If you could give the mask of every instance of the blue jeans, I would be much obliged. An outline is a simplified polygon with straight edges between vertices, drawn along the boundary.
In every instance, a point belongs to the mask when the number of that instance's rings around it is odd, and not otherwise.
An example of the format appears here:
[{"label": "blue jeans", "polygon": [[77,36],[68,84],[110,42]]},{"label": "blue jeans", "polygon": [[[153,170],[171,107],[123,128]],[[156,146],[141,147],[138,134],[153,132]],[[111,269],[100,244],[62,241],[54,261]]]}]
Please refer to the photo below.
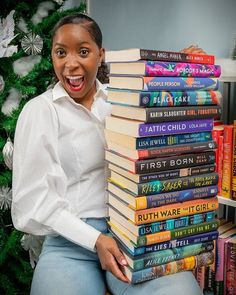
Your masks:
[{"label": "blue jeans", "polygon": [[[183,295],[201,295],[203,294],[191,272],[184,272],[166,276],[136,285],[131,285],[120,281],[113,276],[110,272],[106,272],[102,270],[97,254],[87,250],[67,240],[60,236],[48,236],[45,240],[40,258],[34,273],[31,289],[31,295],[104,295],[107,287],[113,295]],[[104,233],[108,232],[105,219],[89,219],[84,220],[89,224]]]}]

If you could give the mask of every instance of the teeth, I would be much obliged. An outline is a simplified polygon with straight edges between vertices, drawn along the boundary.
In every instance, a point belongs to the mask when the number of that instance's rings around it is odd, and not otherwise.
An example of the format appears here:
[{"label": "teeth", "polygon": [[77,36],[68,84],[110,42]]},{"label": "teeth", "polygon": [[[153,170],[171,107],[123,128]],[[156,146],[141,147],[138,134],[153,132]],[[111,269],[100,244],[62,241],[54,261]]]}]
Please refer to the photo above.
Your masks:
[{"label": "teeth", "polygon": [[76,80],[81,79],[84,77],[82,76],[66,76],[67,79],[72,80]]}]

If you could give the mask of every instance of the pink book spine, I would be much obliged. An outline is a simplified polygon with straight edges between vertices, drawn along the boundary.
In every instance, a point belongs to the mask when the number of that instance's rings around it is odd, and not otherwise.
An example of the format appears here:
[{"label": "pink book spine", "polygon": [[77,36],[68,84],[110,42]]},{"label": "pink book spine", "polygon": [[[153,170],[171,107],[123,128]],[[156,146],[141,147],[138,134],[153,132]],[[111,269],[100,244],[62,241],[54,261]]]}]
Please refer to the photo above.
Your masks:
[{"label": "pink book spine", "polygon": [[215,281],[222,281],[224,277],[224,244],[225,240],[219,237],[217,243],[217,257],[216,262],[217,260],[216,269]]},{"label": "pink book spine", "polygon": [[226,271],[226,279],[225,286],[226,292],[224,292],[228,295],[235,295],[236,293],[236,280],[235,282],[236,274],[236,244],[229,241],[227,244],[227,250],[226,254],[227,260],[226,266],[227,264]]}]

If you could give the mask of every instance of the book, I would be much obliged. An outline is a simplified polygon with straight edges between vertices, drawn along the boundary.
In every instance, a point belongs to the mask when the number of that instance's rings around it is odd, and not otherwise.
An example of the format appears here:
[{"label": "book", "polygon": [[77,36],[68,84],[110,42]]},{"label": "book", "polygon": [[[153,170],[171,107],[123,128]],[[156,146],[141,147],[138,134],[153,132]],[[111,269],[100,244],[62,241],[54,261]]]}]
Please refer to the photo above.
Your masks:
[{"label": "book", "polygon": [[111,114],[118,117],[122,117],[128,119],[139,120],[146,123],[152,123],[165,122],[187,120],[199,119],[218,118],[221,114],[221,107],[217,105],[211,106],[197,106],[175,107],[166,107],[158,108],[160,107],[148,108],[137,107],[121,105],[114,104],[116,105],[112,105],[112,109]]},{"label": "book", "polygon": [[180,168],[191,167],[198,165],[202,165],[211,164],[215,163],[215,151],[209,151],[196,154],[176,155],[160,157],[151,159],[137,160],[125,157],[112,151],[106,150],[105,153],[105,160],[134,173],[141,174],[155,172],[163,171],[167,170]]},{"label": "book", "polygon": [[108,97],[108,101],[112,103],[116,103],[120,104],[145,107],[183,106],[196,105],[219,105],[222,97],[221,92],[212,90],[204,91],[154,91],[150,92],[146,91],[128,90],[117,89],[113,88],[108,88],[107,91]]},{"label": "book", "polygon": [[235,236],[226,242],[227,246],[226,253],[226,266],[225,270],[226,272],[225,279],[224,294],[233,295],[235,295],[236,293],[236,279],[235,281],[236,275],[236,238]]},{"label": "book", "polygon": [[160,265],[173,261],[200,254],[206,252],[214,250],[214,244],[212,240],[211,242],[207,242],[175,248],[149,253],[134,257],[128,252],[126,247],[122,246],[122,244],[119,245],[120,250],[122,251],[125,258],[130,268],[135,271],[155,266]]},{"label": "book", "polygon": [[118,244],[122,242],[131,254],[134,256],[140,255],[146,253],[151,253],[156,251],[160,251],[166,249],[170,249],[178,247],[182,247],[188,245],[192,245],[192,244],[210,241],[217,239],[218,235],[218,231],[217,230],[200,234],[193,235],[175,239],[176,240],[165,241],[167,242],[158,243],[146,246],[138,247],[131,241],[130,241],[128,237],[123,234],[122,232],[113,228],[112,232],[111,233],[114,238],[117,242]]},{"label": "book", "polygon": [[142,137],[139,138],[111,131],[112,130],[105,129],[104,133],[105,133],[106,142],[110,141],[118,144],[129,149],[138,150],[142,150],[152,148],[166,147],[184,144],[189,144],[202,142],[213,141],[212,135],[210,131],[205,132],[187,133],[183,134],[165,135],[160,136]]},{"label": "book", "polygon": [[231,185],[232,189],[231,196],[233,200],[236,200],[236,120],[234,120],[233,130],[233,134],[232,151],[232,178]]},{"label": "book", "polygon": [[172,91],[187,90],[185,91],[192,90],[218,90],[219,82],[217,78],[185,77],[155,77],[139,76],[109,75],[109,87],[113,88],[124,89],[136,90],[153,91]]},{"label": "book", "polygon": [[111,163],[108,163],[108,168],[113,171],[118,172],[116,173],[120,174],[134,182],[138,183],[142,183],[150,181],[161,180],[172,179],[182,177],[192,176],[202,174],[210,173],[215,172],[215,168],[216,168],[215,164],[213,164],[198,166],[182,168],[171,170],[142,174],[136,174],[131,172]]},{"label": "book", "polygon": [[215,220],[208,222],[206,222],[201,224],[193,225],[181,228],[170,230],[140,236],[136,236],[117,221],[115,219],[111,218],[108,222],[109,225],[112,233],[113,229],[117,230],[115,231],[120,231],[131,241],[138,247],[150,245],[167,241],[174,240],[174,239],[197,234],[205,232],[209,232],[217,229],[219,224],[219,220]]},{"label": "book", "polygon": [[215,277],[216,285],[216,293],[219,294],[223,293],[224,287],[224,272],[227,270],[224,270],[225,258],[225,246],[226,242],[236,235],[236,227],[234,228],[229,230],[219,235],[217,242],[217,247],[216,262],[217,260],[216,267],[216,273]]},{"label": "book", "polygon": [[195,153],[207,151],[216,149],[217,145],[215,141],[200,142],[194,143],[182,144],[170,146],[161,147],[149,148],[140,150],[132,149],[127,148],[120,145],[109,140],[107,140],[107,148],[112,151],[116,153],[120,154],[126,157],[136,159],[143,159],[154,158],[159,156],[163,156],[180,154]]},{"label": "book", "polygon": [[109,64],[110,68],[110,74],[127,75],[140,75],[154,77],[160,76],[173,77],[219,77],[221,74],[221,67],[218,65],[212,65],[192,63],[177,62],[163,61],[150,61],[140,60],[142,61],[128,62],[117,62]]},{"label": "book", "polygon": [[166,275],[173,274],[182,271],[192,270],[197,267],[207,266],[213,263],[214,259],[214,255],[212,251],[210,251],[198,255],[187,257],[182,259],[157,266],[152,267],[136,271],[132,271],[132,269],[127,266],[124,266],[123,269],[124,273],[131,283],[134,284],[140,283],[149,280],[160,277]]},{"label": "book", "polygon": [[134,223],[137,225],[142,224],[165,220],[165,219],[176,218],[190,215],[198,213],[202,213],[217,210],[218,206],[218,202],[217,197],[210,198],[206,199],[200,199],[188,201],[181,203],[170,204],[155,208],[144,209],[142,210],[136,211],[129,207],[124,201],[113,195],[110,192],[108,198],[109,200],[109,204],[120,212]]},{"label": "book", "polygon": [[170,219],[165,220],[141,225],[135,225],[132,221],[127,218],[120,212],[110,206],[109,206],[108,210],[110,218],[117,220],[117,221],[125,227],[136,236],[140,236],[148,234],[152,234],[158,232],[162,232],[167,230],[171,230],[192,225],[200,224],[200,223],[212,221],[215,219],[215,211],[212,211],[193,215]]},{"label": "book", "polygon": [[109,63],[112,62],[116,62],[137,61],[142,59],[145,60],[155,60],[172,61],[193,63],[210,64],[214,64],[215,60],[214,55],[204,54],[200,54],[186,53],[170,51],[156,50],[145,49],[135,48],[128,48],[130,49],[116,50],[107,50],[105,53],[105,61]]},{"label": "book", "polygon": [[[135,186],[134,189],[130,189],[129,185],[127,185],[128,189],[116,181],[116,175],[112,175],[111,181],[108,185],[108,191],[124,201],[127,205],[135,210],[139,210],[162,206],[165,205],[182,202],[190,200],[212,197],[216,196],[218,191],[217,184],[217,180],[218,176],[215,172],[215,181],[211,181],[207,182],[207,186],[201,186],[207,177],[200,175],[200,181],[193,179],[185,180],[185,178],[180,178],[180,181],[182,181],[182,190],[177,190],[173,189],[173,191],[163,192],[161,191],[165,191],[165,188],[157,190],[155,187],[152,192],[157,194],[146,193],[147,191],[145,186],[143,194],[136,193],[143,190],[143,188],[136,185],[136,191],[135,193]],[[190,187],[194,187],[190,189],[185,189],[185,185]],[[134,182],[130,184],[134,186]],[[216,185],[211,185],[212,182]],[[152,188],[154,185],[151,184]],[[169,180],[166,180],[167,183]]]},{"label": "book", "polygon": [[106,129],[123,134],[136,137],[142,137],[153,136],[168,135],[200,132],[211,131],[213,127],[213,119],[190,120],[186,121],[178,121],[158,123],[149,123],[149,124],[135,120],[131,120],[122,118],[118,118],[113,116],[107,116],[106,119]]},{"label": "book", "polygon": [[[189,189],[198,188],[217,185],[218,181],[218,173],[211,173],[193,176],[184,177],[172,179],[153,181],[138,184],[132,181],[113,171],[111,171],[111,175],[109,179],[112,183],[116,184],[117,189],[113,191],[115,191],[119,194],[132,193],[136,196],[140,196],[139,201],[139,202],[135,204],[139,206],[134,209],[138,210],[137,209],[143,206],[150,206],[154,207],[165,202],[170,203],[174,203],[178,200],[179,202],[188,200],[196,198],[200,198],[200,195],[203,197],[207,197],[207,192],[200,194],[200,192],[196,193],[197,191],[190,193]],[[213,190],[208,192],[210,197],[217,194],[217,189],[215,186]],[[183,193],[176,193],[180,191]],[[145,196],[142,198],[141,200],[141,196]],[[173,193],[171,198],[171,193]]]}]

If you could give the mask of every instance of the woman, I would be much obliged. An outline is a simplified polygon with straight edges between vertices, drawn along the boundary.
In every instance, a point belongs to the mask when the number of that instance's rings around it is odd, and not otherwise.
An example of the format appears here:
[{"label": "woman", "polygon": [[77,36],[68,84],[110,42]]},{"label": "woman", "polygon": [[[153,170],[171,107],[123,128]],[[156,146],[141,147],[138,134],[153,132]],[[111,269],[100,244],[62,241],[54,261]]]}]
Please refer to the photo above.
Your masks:
[{"label": "woman", "polygon": [[[105,192],[106,182],[106,175],[104,155],[105,142],[103,133],[105,117],[110,113],[110,106],[106,101],[106,95],[102,86],[96,78],[99,66],[104,58],[104,50],[102,46],[102,34],[96,22],[84,14],[78,14],[64,17],[54,28],[52,39],[52,59],[55,73],[59,81],[54,88],[33,99],[27,103],[19,117],[16,130],[15,139],[13,181],[13,195],[12,216],[15,227],[19,230],[37,235],[46,235],[41,255],[34,274],[31,290],[31,295],[70,295],[74,294],[91,295],[105,294],[106,283],[113,294],[176,294],[202,294],[191,272],[183,273],[165,277],[135,286],[131,285],[119,268],[127,263],[113,238],[106,235],[107,231],[106,219],[107,213]],[[103,270],[108,270],[106,282]]]}]

